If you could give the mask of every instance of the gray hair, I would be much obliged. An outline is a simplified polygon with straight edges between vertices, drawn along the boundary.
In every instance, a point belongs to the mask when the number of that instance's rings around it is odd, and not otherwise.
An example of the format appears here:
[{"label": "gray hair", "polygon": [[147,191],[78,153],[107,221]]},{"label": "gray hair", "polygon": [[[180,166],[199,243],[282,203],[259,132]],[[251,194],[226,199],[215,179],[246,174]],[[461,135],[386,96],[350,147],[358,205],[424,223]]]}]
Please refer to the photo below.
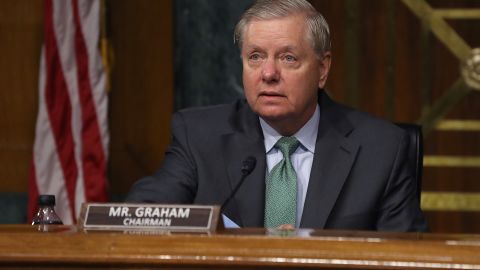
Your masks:
[{"label": "gray hair", "polygon": [[243,36],[245,29],[252,20],[266,20],[278,18],[283,18],[293,14],[305,14],[305,22],[307,26],[308,34],[312,46],[318,57],[322,57],[324,53],[331,50],[330,32],[328,24],[322,15],[306,0],[259,0],[244,13],[235,28],[234,35],[234,43],[237,43],[241,51],[242,48],[243,40]]}]

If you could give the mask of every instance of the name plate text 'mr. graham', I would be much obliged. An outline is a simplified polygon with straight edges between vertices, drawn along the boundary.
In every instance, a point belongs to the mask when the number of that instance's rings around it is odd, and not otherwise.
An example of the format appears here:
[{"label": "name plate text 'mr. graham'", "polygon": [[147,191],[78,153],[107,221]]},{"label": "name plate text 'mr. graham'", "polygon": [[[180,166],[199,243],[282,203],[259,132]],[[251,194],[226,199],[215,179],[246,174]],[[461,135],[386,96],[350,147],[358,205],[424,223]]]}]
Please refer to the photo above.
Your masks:
[{"label": "name plate text 'mr. graham'", "polygon": [[212,232],[216,230],[217,225],[219,218],[219,206],[181,205],[145,204],[109,203],[86,203],[82,207],[79,224],[82,229],[103,230],[156,230],[177,231],[200,232]]}]

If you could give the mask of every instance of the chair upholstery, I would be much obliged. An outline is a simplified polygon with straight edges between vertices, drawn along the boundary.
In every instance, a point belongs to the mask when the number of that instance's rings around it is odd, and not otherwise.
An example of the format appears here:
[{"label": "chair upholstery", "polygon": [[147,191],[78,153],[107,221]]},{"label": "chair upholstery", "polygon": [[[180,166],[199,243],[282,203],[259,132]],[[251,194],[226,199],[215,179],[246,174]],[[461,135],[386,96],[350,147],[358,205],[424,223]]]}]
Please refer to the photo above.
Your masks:
[{"label": "chair upholstery", "polygon": [[413,124],[399,123],[395,124],[405,130],[410,138],[409,150],[408,151],[409,160],[411,161],[410,166],[413,166],[412,170],[413,172],[413,180],[416,186],[417,195],[420,202],[421,196],[422,179],[423,165],[423,139],[421,126]]}]

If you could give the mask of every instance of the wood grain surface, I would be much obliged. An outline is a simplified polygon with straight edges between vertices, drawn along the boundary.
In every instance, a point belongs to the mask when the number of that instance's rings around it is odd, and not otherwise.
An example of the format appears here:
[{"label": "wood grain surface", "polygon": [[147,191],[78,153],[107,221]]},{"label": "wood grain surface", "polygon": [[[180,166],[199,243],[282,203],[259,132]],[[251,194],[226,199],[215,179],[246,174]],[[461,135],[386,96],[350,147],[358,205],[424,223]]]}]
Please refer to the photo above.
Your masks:
[{"label": "wood grain surface", "polygon": [[142,232],[84,232],[70,226],[57,226],[49,227],[49,232],[38,231],[36,226],[18,225],[2,225],[0,229],[0,267],[47,269],[89,268],[136,269],[165,268],[192,269],[216,268],[214,269],[295,268],[393,269],[480,269],[480,235],[457,235],[406,233],[407,234],[392,233],[303,230],[280,234],[262,229],[246,229],[226,230],[217,234],[169,234],[158,231]]}]

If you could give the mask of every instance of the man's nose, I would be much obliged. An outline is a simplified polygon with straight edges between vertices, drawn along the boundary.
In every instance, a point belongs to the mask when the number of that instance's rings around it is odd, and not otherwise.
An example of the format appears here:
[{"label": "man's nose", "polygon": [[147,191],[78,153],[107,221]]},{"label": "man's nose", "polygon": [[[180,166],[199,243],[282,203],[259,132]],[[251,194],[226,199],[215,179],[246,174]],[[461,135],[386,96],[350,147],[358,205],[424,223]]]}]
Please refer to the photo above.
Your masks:
[{"label": "man's nose", "polygon": [[262,80],[267,83],[273,83],[278,81],[280,77],[280,73],[276,63],[274,59],[269,59],[264,63],[262,71]]}]

